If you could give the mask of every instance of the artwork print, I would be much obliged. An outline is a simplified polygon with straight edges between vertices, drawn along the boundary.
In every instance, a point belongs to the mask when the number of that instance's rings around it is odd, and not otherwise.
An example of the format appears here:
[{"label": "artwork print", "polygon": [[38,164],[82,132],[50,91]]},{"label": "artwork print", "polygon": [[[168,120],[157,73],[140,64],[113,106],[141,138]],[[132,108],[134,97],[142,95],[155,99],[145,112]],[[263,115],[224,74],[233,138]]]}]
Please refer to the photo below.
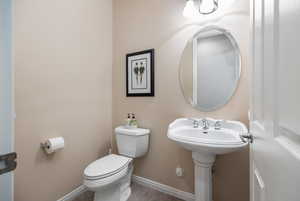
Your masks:
[{"label": "artwork print", "polygon": [[144,51],[127,54],[126,59],[126,64],[127,92],[127,96],[154,96],[154,50],[152,49],[150,50],[146,50]]}]

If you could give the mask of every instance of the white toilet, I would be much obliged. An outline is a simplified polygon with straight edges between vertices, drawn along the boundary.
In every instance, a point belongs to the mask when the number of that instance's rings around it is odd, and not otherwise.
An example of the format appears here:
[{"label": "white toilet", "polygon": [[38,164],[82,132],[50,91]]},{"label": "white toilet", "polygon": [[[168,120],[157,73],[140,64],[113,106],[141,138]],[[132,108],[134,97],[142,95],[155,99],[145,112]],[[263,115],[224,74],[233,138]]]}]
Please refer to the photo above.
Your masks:
[{"label": "white toilet", "polygon": [[84,185],[91,191],[95,192],[95,196],[94,201],[127,201],[131,193],[131,188],[130,186],[133,169],[133,159],[145,155],[148,149],[150,130],[146,129],[136,128],[128,128],[121,126],[115,129],[116,138],[119,155],[112,154],[99,159],[90,164],[84,171]]}]

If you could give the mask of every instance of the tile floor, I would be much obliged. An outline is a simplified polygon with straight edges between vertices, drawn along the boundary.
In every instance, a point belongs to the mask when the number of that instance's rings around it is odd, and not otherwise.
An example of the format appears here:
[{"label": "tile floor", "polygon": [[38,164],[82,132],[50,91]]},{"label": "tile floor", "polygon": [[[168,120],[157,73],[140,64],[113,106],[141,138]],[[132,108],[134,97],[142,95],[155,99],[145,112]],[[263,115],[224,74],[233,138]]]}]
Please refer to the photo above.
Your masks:
[{"label": "tile floor", "polygon": [[[137,184],[133,182],[132,187],[132,193],[128,201],[183,201],[181,200],[176,198],[157,191]],[[73,201],[93,201],[93,193],[91,192],[87,192],[85,193]]]}]

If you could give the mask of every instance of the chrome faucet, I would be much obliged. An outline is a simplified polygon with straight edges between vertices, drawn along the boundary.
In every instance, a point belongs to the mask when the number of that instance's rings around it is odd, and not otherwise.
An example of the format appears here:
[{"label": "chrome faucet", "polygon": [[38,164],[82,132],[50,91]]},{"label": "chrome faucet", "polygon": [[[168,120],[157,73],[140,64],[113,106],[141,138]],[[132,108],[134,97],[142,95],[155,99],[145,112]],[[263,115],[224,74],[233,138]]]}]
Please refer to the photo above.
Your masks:
[{"label": "chrome faucet", "polygon": [[203,120],[202,118],[203,130],[208,130],[210,125],[209,126],[209,121],[208,120],[204,118]]}]

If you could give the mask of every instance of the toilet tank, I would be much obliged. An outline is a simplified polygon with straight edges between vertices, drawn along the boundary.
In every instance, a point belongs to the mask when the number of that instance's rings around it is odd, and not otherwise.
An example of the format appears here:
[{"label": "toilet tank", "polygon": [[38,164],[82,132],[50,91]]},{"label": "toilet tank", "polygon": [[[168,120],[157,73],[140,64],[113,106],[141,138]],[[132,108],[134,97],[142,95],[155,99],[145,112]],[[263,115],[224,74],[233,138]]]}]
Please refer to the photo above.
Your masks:
[{"label": "toilet tank", "polygon": [[119,154],[133,158],[137,158],[142,156],[146,154],[148,150],[149,144],[149,139],[150,131],[149,129],[137,128],[128,128],[124,126],[120,126],[120,127],[115,128],[115,130],[117,145]]}]

